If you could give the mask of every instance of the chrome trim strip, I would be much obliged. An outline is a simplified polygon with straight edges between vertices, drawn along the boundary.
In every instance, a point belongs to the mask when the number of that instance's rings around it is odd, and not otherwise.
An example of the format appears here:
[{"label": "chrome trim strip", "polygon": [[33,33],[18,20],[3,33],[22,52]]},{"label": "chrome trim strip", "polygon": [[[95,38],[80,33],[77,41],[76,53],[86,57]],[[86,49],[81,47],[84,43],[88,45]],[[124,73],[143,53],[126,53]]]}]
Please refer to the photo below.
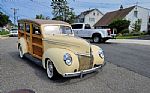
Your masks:
[{"label": "chrome trim strip", "polygon": [[77,72],[71,73],[65,73],[64,72],[63,77],[70,77],[81,76],[81,78],[83,74],[87,74],[95,71],[103,67],[103,65],[99,65],[101,66],[95,67],[90,69]]},{"label": "chrome trim strip", "polygon": [[74,54],[84,56],[89,56],[90,58],[90,53],[78,53],[78,52]]}]

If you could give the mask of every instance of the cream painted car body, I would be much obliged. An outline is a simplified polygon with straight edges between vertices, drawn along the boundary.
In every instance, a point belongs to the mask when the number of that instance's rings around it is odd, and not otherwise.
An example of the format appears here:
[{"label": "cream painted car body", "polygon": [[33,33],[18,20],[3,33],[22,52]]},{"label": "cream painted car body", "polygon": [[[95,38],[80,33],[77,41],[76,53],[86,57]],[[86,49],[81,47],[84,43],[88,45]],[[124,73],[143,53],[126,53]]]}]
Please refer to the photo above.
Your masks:
[{"label": "cream painted car body", "polygon": [[[18,36],[18,46],[21,46],[22,48],[22,53],[25,54],[29,53],[32,56],[41,60],[43,68],[47,69],[46,68],[46,59],[49,58],[53,63],[58,73],[65,77],[69,77],[70,76],[65,76],[67,72],[72,74],[77,73],[77,72],[82,73],[82,71],[95,68],[95,66],[101,66],[101,68],[104,64],[104,58],[100,57],[99,53],[97,52],[102,48],[100,48],[97,46],[91,44],[86,41],[85,40],[78,37],[74,37],[73,35],[59,34],[44,35],[43,33],[44,29],[44,26],[51,25],[58,25],[71,27],[70,25],[66,23],[62,24],[58,24],[54,23],[48,24],[47,22],[43,23],[42,22],[40,23],[37,22],[39,24],[41,30],[42,36],[41,35],[42,43],[42,54],[41,58],[36,56],[37,55],[32,54],[34,50],[32,49],[32,45],[31,47],[32,53],[28,47],[29,44],[34,42],[27,43],[27,39],[22,35]],[[69,53],[71,55],[72,59],[72,63],[69,67],[64,61],[64,58],[63,58],[65,53]],[[37,21],[32,20],[31,23],[37,23],[35,22]],[[82,61],[87,61],[86,60],[90,62],[84,62]],[[24,21],[25,20],[21,20],[20,22]],[[77,76],[75,75],[69,75],[72,76]],[[82,59],[82,60],[80,59],[81,57]]]}]

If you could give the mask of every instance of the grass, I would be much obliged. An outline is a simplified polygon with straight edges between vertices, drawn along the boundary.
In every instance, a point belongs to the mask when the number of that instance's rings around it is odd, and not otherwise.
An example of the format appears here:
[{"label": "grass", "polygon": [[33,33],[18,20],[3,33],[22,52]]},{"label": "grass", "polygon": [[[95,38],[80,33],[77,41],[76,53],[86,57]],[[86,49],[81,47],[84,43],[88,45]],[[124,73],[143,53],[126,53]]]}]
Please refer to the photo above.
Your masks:
[{"label": "grass", "polygon": [[142,35],[138,36],[117,36],[116,39],[131,39],[143,37],[145,35]]},{"label": "grass", "polygon": [[1,32],[0,30],[0,35],[5,35],[9,34],[9,32],[4,30],[2,30]]}]

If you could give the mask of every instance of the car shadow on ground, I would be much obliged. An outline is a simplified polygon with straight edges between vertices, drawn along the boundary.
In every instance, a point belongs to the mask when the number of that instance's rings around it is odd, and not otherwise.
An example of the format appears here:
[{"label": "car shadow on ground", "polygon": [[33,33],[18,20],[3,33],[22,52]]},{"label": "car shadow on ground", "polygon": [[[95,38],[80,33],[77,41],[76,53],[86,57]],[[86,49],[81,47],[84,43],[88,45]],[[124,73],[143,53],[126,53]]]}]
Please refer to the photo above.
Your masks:
[{"label": "car shadow on ground", "polygon": [[56,83],[55,84],[56,86],[60,86],[69,85],[83,81],[88,79],[92,77],[94,77],[100,72],[98,71],[85,75],[84,74],[82,78],[79,77],[81,76],[74,77],[70,77],[64,78],[66,77],[59,76],[56,78],[52,80],[49,79],[47,75],[46,70],[42,67],[38,65],[26,58],[21,59],[19,56],[19,54],[16,50],[16,52],[9,52],[9,54],[12,58],[18,62],[24,62],[22,63],[26,64],[34,69],[34,72],[37,77],[45,81],[46,82]]}]

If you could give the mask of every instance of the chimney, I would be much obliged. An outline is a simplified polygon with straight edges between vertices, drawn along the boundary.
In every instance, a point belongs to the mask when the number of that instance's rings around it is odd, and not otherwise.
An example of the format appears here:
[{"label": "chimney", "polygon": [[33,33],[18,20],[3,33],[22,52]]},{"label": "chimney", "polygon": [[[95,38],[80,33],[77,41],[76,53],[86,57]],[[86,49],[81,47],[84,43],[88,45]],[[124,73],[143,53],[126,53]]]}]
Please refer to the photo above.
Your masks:
[{"label": "chimney", "polygon": [[123,9],[123,5],[121,5],[120,8],[121,11]]}]

